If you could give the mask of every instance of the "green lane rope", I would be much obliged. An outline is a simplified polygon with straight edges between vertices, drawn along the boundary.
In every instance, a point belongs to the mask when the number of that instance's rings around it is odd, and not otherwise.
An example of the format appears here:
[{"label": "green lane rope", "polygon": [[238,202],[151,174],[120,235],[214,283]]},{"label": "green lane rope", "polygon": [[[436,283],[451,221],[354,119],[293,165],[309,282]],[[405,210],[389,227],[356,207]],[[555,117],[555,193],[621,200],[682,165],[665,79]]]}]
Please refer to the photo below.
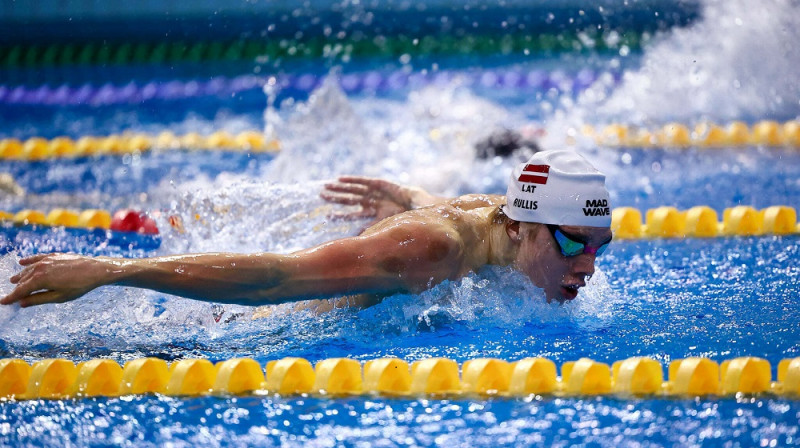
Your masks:
[{"label": "green lane rope", "polygon": [[97,65],[162,64],[180,62],[226,61],[253,60],[262,56],[268,60],[295,58],[320,58],[338,48],[346,54],[362,57],[376,56],[397,57],[405,54],[416,55],[474,55],[527,53],[542,54],[591,50],[596,51],[612,51],[624,47],[637,51],[650,36],[646,33],[625,32],[612,46],[608,44],[605,34],[566,32],[558,34],[527,34],[448,36],[426,36],[419,38],[404,35],[385,37],[333,40],[317,37],[300,40],[290,39],[144,43],[140,42],[65,44],[0,46],[0,67],[11,68],[47,67],[69,65]]}]

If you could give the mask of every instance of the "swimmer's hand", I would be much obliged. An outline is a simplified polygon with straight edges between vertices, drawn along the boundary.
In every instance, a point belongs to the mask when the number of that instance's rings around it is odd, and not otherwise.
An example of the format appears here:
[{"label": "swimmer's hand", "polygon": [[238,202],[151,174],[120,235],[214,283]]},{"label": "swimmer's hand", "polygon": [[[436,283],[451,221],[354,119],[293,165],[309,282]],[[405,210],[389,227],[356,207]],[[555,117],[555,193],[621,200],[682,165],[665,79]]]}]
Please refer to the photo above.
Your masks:
[{"label": "swimmer's hand", "polygon": [[361,205],[361,210],[346,214],[341,216],[349,219],[372,218],[372,224],[393,215],[417,208],[444,202],[446,198],[434,196],[421,188],[405,186],[396,183],[381,179],[357,176],[343,176],[338,178],[337,182],[326,184],[321,196],[325,201],[346,205]]},{"label": "swimmer's hand", "polygon": [[10,282],[16,285],[15,289],[0,300],[0,304],[5,305],[19,303],[21,307],[26,307],[49,303],[61,303],[73,300],[105,283],[104,279],[111,274],[109,267],[101,258],[93,258],[71,254],[40,254],[21,259],[19,263],[25,268],[10,278]]}]

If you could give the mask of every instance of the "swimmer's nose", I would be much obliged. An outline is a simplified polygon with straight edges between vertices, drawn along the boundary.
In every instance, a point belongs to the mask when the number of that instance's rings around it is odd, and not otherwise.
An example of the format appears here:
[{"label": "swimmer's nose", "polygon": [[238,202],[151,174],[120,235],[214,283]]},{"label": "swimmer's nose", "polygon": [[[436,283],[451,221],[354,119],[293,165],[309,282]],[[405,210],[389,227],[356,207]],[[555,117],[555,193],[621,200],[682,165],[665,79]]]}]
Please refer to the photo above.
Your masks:
[{"label": "swimmer's nose", "polygon": [[591,277],[595,271],[595,265],[596,255],[592,253],[584,253],[575,257],[571,267],[573,275],[583,278]]}]

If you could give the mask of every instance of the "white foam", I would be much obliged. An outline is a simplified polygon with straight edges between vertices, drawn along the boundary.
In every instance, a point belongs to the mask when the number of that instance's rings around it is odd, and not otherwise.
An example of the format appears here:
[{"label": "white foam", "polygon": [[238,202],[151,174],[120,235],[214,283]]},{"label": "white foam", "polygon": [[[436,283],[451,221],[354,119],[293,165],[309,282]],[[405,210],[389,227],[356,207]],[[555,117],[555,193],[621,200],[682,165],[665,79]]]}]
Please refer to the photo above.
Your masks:
[{"label": "white foam", "polygon": [[[14,253],[9,253],[0,257],[0,278],[7,279],[22,269],[18,263],[19,257]],[[13,324],[11,323],[18,310],[20,309],[18,305],[0,306],[0,329],[5,328],[10,328]],[[0,281],[0,296],[4,296],[10,293],[14,287],[9,281]]]},{"label": "white foam", "polygon": [[662,123],[673,120],[692,123],[704,119],[721,121],[769,118],[783,119],[793,117],[800,113],[800,86],[795,72],[800,65],[800,18],[797,1],[766,0],[755,3],[747,0],[705,0],[701,19],[687,28],[675,28],[657,38],[644,54],[640,68],[626,72],[622,84],[608,94],[609,80],[600,81],[580,96],[576,111],[567,114],[574,117],[576,112],[583,122],[620,120],[629,123]]},{"label": "white foam", "polygon": [[331,179],[344,174],[376,176],[421,186],[436,193],[455,195],[461,191],[475,160],[472,144],[511,119],[505,109],[462,88],[457,81],[449,85],[427,87],[411,92],[405,101],[376,98],[347,99],[332,74],[311,96],[308,102],[289,105],[281,110],[285,118],[270,118],[280,120],[280,127],[269,124],[269,128],[275,128],[284,147],[269,169],[266,178],[281,183]]},{"label": "white foam", "polygon": [[441,283],[418,295],[399,294],[386,299],[380,304],[359,312],[359,317],[370,322],[370,326],[390,334],[421,330],[434,330],[456,324],[472,329],[501,328],[518,328],[525,325],[542,323],[553,324],[568,321],[591,327],[601,325],[610,317],[616,303],[622,299],[614,298],[604,274],[598,271],[593,279],[576,300],[563,304],[547,303],[543,291],[535,286],[520,273],[510,268],[489,266],[476,273],[472,273],[457,281]]},{"label": "white foam", "polygon": [[[175,190],[177,198],[159,217],[159,227],[163,229],[160,253],[168,254],[192,252],[209,252],[228,251],[246,253],[265,251],[285,253],[320,244],[329,240],[357,234],[364,222],[336,219],[332,216],[342,209],[324,202],[319,196],[323,182],[308,182],[279,184],[246,179],[239,176],[222,175],[209,184],[195,183],[182,185]],[[170,227],[168,216],[179,216],[185,229],[182,233]]]}]

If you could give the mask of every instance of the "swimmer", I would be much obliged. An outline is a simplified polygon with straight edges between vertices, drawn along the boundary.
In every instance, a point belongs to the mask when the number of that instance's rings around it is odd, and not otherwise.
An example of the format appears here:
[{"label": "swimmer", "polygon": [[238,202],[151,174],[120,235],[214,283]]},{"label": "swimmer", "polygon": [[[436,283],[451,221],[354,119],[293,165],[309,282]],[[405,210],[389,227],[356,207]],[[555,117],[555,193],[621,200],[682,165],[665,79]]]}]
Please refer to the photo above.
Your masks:
[{"label": "swimmer", "polygon": [[350,305],[369,306],[395,293],[419,293],[445,280],[456,280],[487,265],[510,266],[522,272],[538,287],[543,289],[548,301],[573,300],[595,270],[595,260],[611,242],[609,197],[604,175],[573,151],[542,151],[514,168],[506,195],[468,195],[448,200],[388,183],[376,188],[357,182],[329,189],[329,195],[338,194],[341,201],[366,201],[370,213],[391,215],[368,227],[361,235],[333,241],[285,255],[269,253],[242,254],[230,253],[191,254],[138,259],[91,257],[69,254],[39,254],[19,260],[24,269],[9,279],[16,286],[0,303],[27,306],[71,301],[104,284],[146,288],[202,301],[255,306],[351,296]]},{"label": "swimmer", "polygon": [[475,143],[474,147],[476,152],[476,156],[480,159],[489,159],[495,157],[510,157],[519,154],[527,157],[542,150],[536,140],[543,135],[542,129],[535,129],[531,127],[526,127],[518,131],[511,130],[505,128],[494,131],[487,137]]}]

